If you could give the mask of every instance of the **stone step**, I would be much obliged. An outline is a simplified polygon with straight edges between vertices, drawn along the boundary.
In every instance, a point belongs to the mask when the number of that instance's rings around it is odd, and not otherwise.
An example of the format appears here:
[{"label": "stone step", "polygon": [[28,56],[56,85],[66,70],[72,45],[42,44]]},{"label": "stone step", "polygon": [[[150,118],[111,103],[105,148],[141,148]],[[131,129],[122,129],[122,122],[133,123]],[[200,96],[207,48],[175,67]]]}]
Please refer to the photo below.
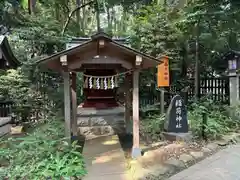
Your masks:
[{"label": "stone step", "polygon": [[77,122],[79,126],[101,126],[114,125],[118,125],[125,124],[124,117],[117,117],[113,116],[105,117],[100,116],[102,117],[79,117],[77,118]]},{"label": "stone step", "polygon": [[92,135],[96,136],[109,135],[120,134],[124,134],[126,133],[126,129],[125,126],[86,126],[84,127],[78,127],[80,134],[86,136],[92,136]]},{"label": "stone step", "polygon": [[86,108],[78,108],[77,117],[86,117],[93,116],[91,117],[102,116],[124,116],[125,108],[123,107],[116,107],[112,108],[104,109]]}]

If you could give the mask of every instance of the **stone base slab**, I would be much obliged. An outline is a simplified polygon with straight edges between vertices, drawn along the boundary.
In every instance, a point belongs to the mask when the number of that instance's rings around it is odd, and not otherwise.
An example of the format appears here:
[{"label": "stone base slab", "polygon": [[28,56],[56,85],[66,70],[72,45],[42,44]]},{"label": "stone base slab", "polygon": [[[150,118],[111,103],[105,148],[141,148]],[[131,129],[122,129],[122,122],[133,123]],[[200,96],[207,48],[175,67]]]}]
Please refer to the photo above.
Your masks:
[{"label": "stone base slab", "polygon": [[11,124],[6,124],[0,127],[0,137],[1,137],[9,133],[10,133],[11,129]]},{"label": "stone base slab", "polygon": [[0,117],[0,137],[5,135],[9,133],[10,133],[11,129],[11,123],[10,125],[11,119],[11,117]]},{"label": "stone base slab", "polygon": [[191,132],[185,133],[181,133],[167,132],[163,132],[163,135],[166,140],[171,141],[180,141],[189,142],[191,141],[193,137]]}]

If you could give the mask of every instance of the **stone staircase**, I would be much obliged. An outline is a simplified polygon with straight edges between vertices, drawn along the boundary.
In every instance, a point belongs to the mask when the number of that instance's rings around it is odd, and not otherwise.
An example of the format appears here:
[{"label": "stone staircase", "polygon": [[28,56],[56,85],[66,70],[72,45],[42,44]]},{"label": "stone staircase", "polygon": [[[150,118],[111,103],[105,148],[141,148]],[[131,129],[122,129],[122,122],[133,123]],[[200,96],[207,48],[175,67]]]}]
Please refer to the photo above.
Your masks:
[{"label": "stone staircase", "polygon": [[79,107],[78,110],[77,114],[77,118],[78,126],[80,134],[89,139],[95,138],[100,136],[104,136],[118,134],[125,134],[126,130],[124,116],[125,111],[124,107],[116,107],[105,109],[85,108],[83,108]]}]

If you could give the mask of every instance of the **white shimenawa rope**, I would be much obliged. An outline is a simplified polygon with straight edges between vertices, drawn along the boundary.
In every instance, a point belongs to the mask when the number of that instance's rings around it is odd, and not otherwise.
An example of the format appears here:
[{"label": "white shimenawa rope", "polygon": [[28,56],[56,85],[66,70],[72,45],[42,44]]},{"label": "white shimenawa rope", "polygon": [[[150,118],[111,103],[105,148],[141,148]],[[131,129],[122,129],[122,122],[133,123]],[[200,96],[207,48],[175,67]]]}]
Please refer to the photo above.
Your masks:
[{"label": "white shimenawa rope", "polygon": [[89,77],[96,78],[109,78],[118,76],[126,74],[135,70],[132,70],[134,69],[127,71],[126,72],[118,73],[114,75],[106,76],[95,76],[83,74],[83,76],[87,77],[91,78]]},{"label": "white shimenawa rope", "polygon": [[[88,78],[88,80],[89,88],[93,88],[93,78],[96,79],[96,85],[97,89],[100,89],[101,88],[100,83],[100,79],[101,79],[105,80],[103,82],[104,88],[105,90],[108,89],[108,80],[112,81],[111,82],[111,86],[112,90],[115,86],[117,86],[114,81],[114,78],[119,76],[122,75],[129,73],[135,70],[136,69],[132,69],[125,72],[119,73],[118,73],[114,75],[108,76],[95,76],[83,74],[84,77]],[[72,72],[74,72],[73,70]]]}]

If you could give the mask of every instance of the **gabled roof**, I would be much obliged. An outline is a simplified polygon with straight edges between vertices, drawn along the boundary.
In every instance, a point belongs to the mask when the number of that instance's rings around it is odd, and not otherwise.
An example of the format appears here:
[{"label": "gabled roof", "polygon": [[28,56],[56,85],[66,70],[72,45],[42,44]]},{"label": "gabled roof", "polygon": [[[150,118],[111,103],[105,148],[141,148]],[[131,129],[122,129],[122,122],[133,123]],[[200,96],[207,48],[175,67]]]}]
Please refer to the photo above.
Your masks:
[{"label": "gabled roof", "polygon": [[137,55],[141,56],[144,60],[151,61],[153,61],[153,63],[156,67],[159,63],[162,63],[162,61],[151,56],[134,49],[126,46],[112,39],[110,36],[103,32],[99,32],[91,37],[91,39],[81,44],[69,49],[65,50],[44,58],[38,61],[38,63],[42,64],[52,61],[58,60],[59,62],[59,59],[61,56],[75,53],[84,48],[97,41],[98,40],[104,39],[107,42],[112,46],[116,47],[120,49],[133,55]]},{"label": "gabled roof", "polygon": [[1,60],[0,58],[0,61],[4,59],[8,62],[10,68],[17,68],[21,63],[17,60],[13,54],[13,53],[10,47],[7,37],[3,35],[0,35],[0,49],[3,55]]},{"label": "gabled roof", "polygon": [[238,51],[232,50],[230,50],[224,54],[222,58],[225,60],[228,60],[240,58],[240,52]]},{"label": "gabled roof", "polygon": [[[91,39],[91,37],[75,37],[70,39],[72,40],[70,41],[66,44],[66,46],[67,44],[66,49],[68,49],[74,46],[79,45],[87,41],[90,41]],[[122,37],[113,37],[112,40],[124,45],[129,46],[129,37],[124,38]]]}]

